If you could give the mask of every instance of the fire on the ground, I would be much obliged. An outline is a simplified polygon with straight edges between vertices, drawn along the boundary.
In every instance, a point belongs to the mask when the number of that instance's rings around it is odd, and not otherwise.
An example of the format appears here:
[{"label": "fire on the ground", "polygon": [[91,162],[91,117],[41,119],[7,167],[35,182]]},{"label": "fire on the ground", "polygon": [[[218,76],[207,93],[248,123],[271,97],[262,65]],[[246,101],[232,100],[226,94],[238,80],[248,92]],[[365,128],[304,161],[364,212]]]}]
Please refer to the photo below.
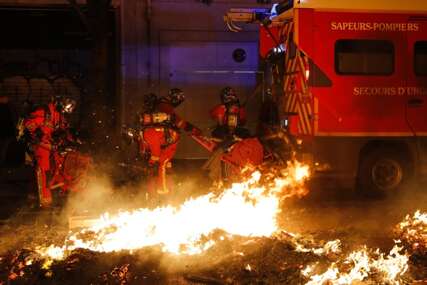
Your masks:
[{"label": "fire on the ground", "polygon": [[[284,236],[293,243],[293,251],[323,256],[323,264],[316,262],[301,267],[300,274],[307,284],[351,284],[367,281],[379,284],[401,284],[408,270],[411,254],[415,251],[421,251],[425,254],[427,234],[427,214],[418,211],[412,216],[408,215],[403,222],[396,226],[396,230],[399,240],[395,240],[395,245],[387,254],[364,246],[352,252],[343,252],[340,240],[314,243],[306,243],[301,235],[289,233],[280,228],[277,221],[281,199],[308,194],[303,183],[311,176],[308,166],[295,162],[289,164],[286,169],[276,172],[273,179],[268,175],[264,176],[259,172],[255,172],[244,182],[235,184],[220,194],[211,193],[197,198],[188,200],[179,207],[166,206],[153,209],[142,209],[122,212],[114,215],[104,214],[88,228],[69,235],[62,245],[39,246],[36,250],[45,261],[44,265],[47,269],[55,260],[63,260],[76,249],[81,248],[96,252],[116,252],[125,250],[130,251],[152,246],[160,246],[162,251],[178,255],[193,255],[202,254],[218,242],[233,236],[274,238],[279,239]],[[211,238],[211,233],[219,229],[223,234]],[[245,264],[244,268],[248,271],[254,270],[250,264]],[[31,260],[26,262],[31,264]]]}]

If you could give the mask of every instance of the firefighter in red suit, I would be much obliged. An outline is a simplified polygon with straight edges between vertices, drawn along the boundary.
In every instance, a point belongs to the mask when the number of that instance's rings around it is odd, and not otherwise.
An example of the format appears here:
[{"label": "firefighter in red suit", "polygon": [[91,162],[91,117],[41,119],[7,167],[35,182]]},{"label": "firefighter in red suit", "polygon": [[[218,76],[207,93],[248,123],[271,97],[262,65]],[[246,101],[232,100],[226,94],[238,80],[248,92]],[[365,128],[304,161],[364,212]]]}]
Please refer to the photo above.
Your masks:
[{"label": "firefighter in red suit", "polygon": [[67,133],[68,125],[64,117],[64,113],[71,113],[75,107],[75,101],[71,99],[55,98],[48,105],[37,108],[28,115],[24,120],[24,126],[29,135],[29,148],[35,162],[36,174],[40,205],[43,207],[48,207],[52,205],[52,194],[49,185],[49,176],[54,167],[51,163],[52,159],[57,153],[58,145],[54,138],[58,133]]},{"label": "firefighter in red suit", "polygon": [[249,131],[243,127],[246,121],[246,113],[244,107],[240,105],[240,102],[234,89],[230,87],[225,87],[221,92],[221,103],[213,108],[210,113],[211,116],[218,124],[212,132],[212,136],[219,141],[218,145],[207,162],[204,164],[203,169],[209,171],[209,177],[215,182],[213,183],[219,186],[227,179],[224,175],[221,161],[225,153],[227,153],[230,147],[236,143],[236,138],[241,139],[250,137]]},{"label": "firefighter in red suit", "polygon": [[180,137],[180,130],[183,130],[193,135],[200,135],[201,131],[199,129],[183,119],[175,113],[175,108],[179,106],[185,99],[183,91],[177,88],[172,88],[167,95],[158,99],[154,94],[150,94],[145,98],[144,111],[140,114],[139,119],[142,128],[142,132],[140,144],[140,153],[144,155],[148,154],[148,162],[150,169],[157,172],[149,175],[156,180],[151,180],[149,191],[152,192],[156,191],[159,194],[165,194],[170,192],[166,180],[166,168],[171,166],[171,161],[175,154]]},{"label": "firefighter in red suit", "polygon": [[234,89],[230,87],[225,87],[221,92],[221,103],[213,108],[210,112],[211,117],[217,122],[217,127],[212,131],[212,136],[218,139],[225,140],[229,140],[236,136],[240,138],[246,138],[250,136],[249,131],[242,126],[246,123],[246,112],[243,106],[241,106],[238,98],[236,93]]}]

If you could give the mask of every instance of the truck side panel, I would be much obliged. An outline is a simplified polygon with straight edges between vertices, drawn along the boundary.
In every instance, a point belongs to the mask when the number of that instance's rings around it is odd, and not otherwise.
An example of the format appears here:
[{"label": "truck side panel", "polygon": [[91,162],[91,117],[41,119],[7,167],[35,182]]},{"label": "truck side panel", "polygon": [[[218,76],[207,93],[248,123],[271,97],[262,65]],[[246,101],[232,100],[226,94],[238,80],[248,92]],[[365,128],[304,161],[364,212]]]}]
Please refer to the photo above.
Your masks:
[{"label": "truck side panel", "polygon": [[[414,170],[422,170],[422,161],[426,162],[427,132],[427,74],[414,74],[414,70],[423,62],[427,65],[427,21],[421,21],[419,15],[412,17],[408,14],[360,13],[315,10],[311,9],[296,9],[296,43],[312,62],[317,70],[310,70],[310,76],[323,76],[328,84],[311,84],[310,91],[313,97],[313,139],[310,147],[316,161],[328,163],[339,178],[354,182],[363,156],[381,149],[395,149],[402,152],[414,165]],[[305,26],[304,16],[308,19]],[[320,80],[310,80],[316,83]]]},{"label": "truck side panel", "polygon": [[[315,12],[315,41],[319,43],[313,55],[313,60],[332,82],[332,86],[318,94],[318,89],[322,88],[313,87],[312,92],[319,99],[318,122],[318,131],[316,135],[327,136],[411,136],[412,134],[405,117],[405,107],[408,95],[400,94],[402,88],[407,87],[406,76],[407,65],[406,50],[406,33],[399,30],[388,32],[362,30],[364,26],[356,26],[361,23],[374,26],[378,23],[389,22],[398,24],[406,22],[407,16],[398,15],[322,12]],[[391,63],[382,53],[367,55],[371,57],[365,59],[367,63],[374,61],[379,65],[391,64],[390,70],[375,70],[368,70],[369,66],[360,68],[362,72],[352,67],[359,58],[357,48],[364,49],[363,45],[371,43],[382,49],[382,45],[391,49],[383,53],[390,53]],[[342,51],[338,50],[342,43]],[[345,25],[354,25],[349,27]],[[343,63],[339,63],[340,59]]]},{"label": "truck side panel", "polygon": [[427,136],[427,55],[427,17],[418,17],[409,17],[408,23],[419,26],[419,31],[411,31],[407,33],[407,65],[408,65],[406,77],[407,77],[407,87],[406,94],[407,92],[406,111],[408,123],[410,127],[417,136]]},{"label": "truck side panel", "polygon": [[409,16],[408,23],[415,24],[420,27],[420,32],[408,32],[408,44],[407,48],[408,52],[408,61],[407,78],[408,86],[417,87],[410,90],[412,96],[408,99],[406,107],[407,120],[410,127],[417,136],[417,148],[420,161],[418,169],[421,175],[425,176],[427,173],[427,134],[426,130],[427,126],[427,56],[427,16]]}]

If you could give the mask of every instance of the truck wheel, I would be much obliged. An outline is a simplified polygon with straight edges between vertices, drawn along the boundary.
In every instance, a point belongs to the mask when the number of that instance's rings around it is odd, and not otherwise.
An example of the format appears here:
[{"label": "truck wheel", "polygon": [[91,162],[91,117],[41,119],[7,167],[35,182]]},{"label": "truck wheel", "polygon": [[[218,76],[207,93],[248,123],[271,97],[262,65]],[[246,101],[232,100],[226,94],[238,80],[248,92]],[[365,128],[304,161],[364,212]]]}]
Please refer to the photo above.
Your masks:
[{"label": "truck wheel", "polygon": [[358,178],[358,182],[359,190],[364,194],[368,196],[385,196],[390,194],[394,194],[405,185],[412,175],[410,160],[405,157],[405,155],[399,154],[398,150],[388,149],[378,149],[368,153],[368,154],[363,157],[360,163]]}]

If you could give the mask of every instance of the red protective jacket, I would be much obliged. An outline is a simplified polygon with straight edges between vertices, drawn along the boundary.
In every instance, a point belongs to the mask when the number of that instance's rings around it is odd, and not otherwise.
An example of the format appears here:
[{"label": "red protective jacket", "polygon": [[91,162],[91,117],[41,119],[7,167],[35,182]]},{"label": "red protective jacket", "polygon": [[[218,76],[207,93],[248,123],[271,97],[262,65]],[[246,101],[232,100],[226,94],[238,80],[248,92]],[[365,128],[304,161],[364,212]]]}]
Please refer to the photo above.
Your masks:
[{"label": "red protective jacket", "polygon": [[24,124],[26,128],[29,132],[32,140],[31,143],[38,145],[45,148],[49,150],[52,148],[52,134],[56,131],[61,129],[66,130],[68,126],[62,114],[56,110],[55,106],[52,102],[45,107],[41,107],[30,113],[29,117],[24,120]]},{"label": "red protective jacket", "polygon": [[172,105],[165,102],[160,102],[157,105],[153,113],[165,113],[169,115],[169,121],[163,125],[161,124],[144,125],[142,133],[142,139],[139,143],[141,153],[144,154],[147,150],[150,153],[149,164],[157,167],[157,175],[154,173],[150,175],[151,177],[148,182],[148,188],[149,192],[165,193],[169,192],[169,188],[166,175],[166,169],[175,155],[180,136],[178,129],[182,129],[186,131],[199,130],[193,126],[175,113],[175,109]]},{"label": "red protective jacket", "polygon": [[224,104],[219,104],[213,108],[210,112],[211,117],[221,126],[228,126],[234,128],[239,126],[243,126],[246,122],[246,113],[245,108],[237,104],[227,106]]}]

